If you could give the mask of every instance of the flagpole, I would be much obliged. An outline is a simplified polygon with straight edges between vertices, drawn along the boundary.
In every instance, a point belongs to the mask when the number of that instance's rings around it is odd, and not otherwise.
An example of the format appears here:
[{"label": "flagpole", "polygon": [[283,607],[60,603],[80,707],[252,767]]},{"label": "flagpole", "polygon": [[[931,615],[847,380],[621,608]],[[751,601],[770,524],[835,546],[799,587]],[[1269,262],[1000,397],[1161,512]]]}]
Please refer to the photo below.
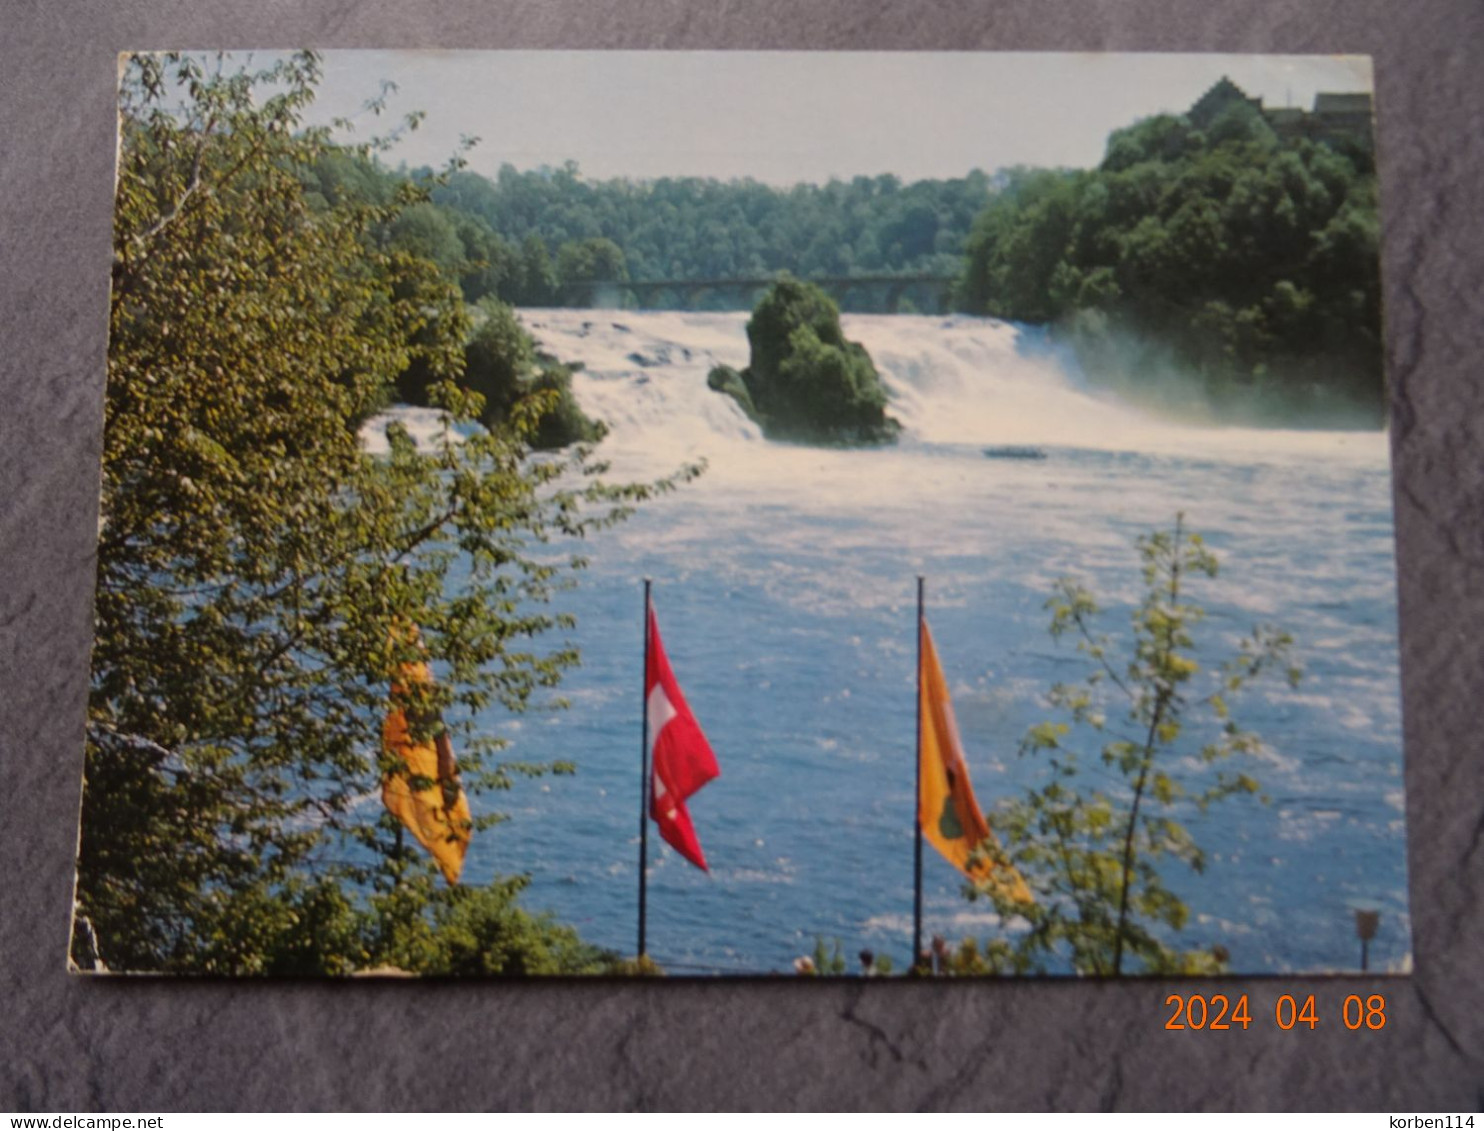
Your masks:
[{"label": "flagpole", "polygon": [[925,580],[922,575],[917,575],[917,666],[916,783],[913,802],[914,830],[914,890],[912,967],[916,966],[922,951],[922,854],[923,842],[921,822],[922,760],[922,681],[923,659],[924,592]]},{"label": "flagpole", "polygon": [[649,816],[651,776],[648,763],[649,743],[647,709],[647,675],[650,661],[651,579],[646,577],[644,581],[644,662],[641,677],[641,795],[638,906],[638,957],[642,959],[646,953],[647,835]]}]

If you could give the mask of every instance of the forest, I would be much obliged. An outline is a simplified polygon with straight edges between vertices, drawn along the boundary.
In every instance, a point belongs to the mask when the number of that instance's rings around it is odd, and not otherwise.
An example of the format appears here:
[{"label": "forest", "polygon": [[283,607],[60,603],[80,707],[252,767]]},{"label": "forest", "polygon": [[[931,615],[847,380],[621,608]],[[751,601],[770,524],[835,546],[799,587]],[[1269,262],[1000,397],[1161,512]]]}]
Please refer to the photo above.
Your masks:
[{"label": "forest", "polygon": [[1311,414],[1333,417],[1351,410],[1360,422],[1379,423],[1383,400],[1377,184],[1368,136],[1341,137],[1333,142],[1278,135],[1266,116],[1232,84],[1223,82],[1182,116],[1154,116],[1111,134],[1101,166],[1089,171],[1014,170],[975,223],[958,298],[963,309],[1015,321],[1052,324],[1075,345],[1084,369],[1136,398],[1158,398],[1168,408],[1173,383],[1160,376],[1193,377],[1219,415],[1289,421]]},{"label": "forest", "polygon": [[[922,274],[954,277],[960,272],[970,228],[991,197],[992,178],[976,170],[962,178],[905,183],[890,174],[780,189],[749,180],[726,182],[697,178],[587,181],[570,161],[561,168],[521,172],[506,164],[493,181],[468,169],[455,172],[399,220],[393,236],[401,245],[458,273],[468,301],[491,295],[513,305],[587,305],[593,283],[670,279],[765,278],[786,271],[802,278],[859,274]],[[382,169],[342,161],[320,171],[323,192],[391,192]],[[431,171],[418,169],[409,175],[423,180]],[[710,301],[731,305],[719,294]]]},{"label": "forest", "polygon": [[[491,296],[514,306],[638,304],[621,284],[666,279],[930,274],[958,280],[944,299],[963,312],[1049,326],[1074,348],[1089,379],[1166,410],[1262,423],[1379,423],[1383,402],[1377,186],[1370,136],[1365,132],[1321,139],[1294,132],[1225,80],[1182,114],[1152,116],[1111,133],[1101,165],[1089,170],[1019,168],[911,183],[883,175],[780,189],[752,181],[584,179],[575,163],[525,173],[504,165],[493,181],[467,169],[454,174],[399,219],[392,235],[400,245],[458,275],[468,302]],[[845,311],[931,309],[937,296],[912,291],[900,307],[879,290],[859,289],[833,296]],[[646,295],[644,304],[750,307],[758,296],[717,291],[689,297]],[[332,180],[389,176],[380,171],[344,169],[319,174],[333,196]]]}]

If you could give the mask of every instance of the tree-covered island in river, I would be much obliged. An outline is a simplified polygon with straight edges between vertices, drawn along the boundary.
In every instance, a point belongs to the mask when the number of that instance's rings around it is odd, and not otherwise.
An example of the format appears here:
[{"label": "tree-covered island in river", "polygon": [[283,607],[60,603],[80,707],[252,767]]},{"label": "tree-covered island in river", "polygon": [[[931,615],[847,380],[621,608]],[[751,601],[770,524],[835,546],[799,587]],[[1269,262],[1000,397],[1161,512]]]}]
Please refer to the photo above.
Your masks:
[{"label": "tree-covered island in river", "polygon": [[821,443],[868,444],[891,441],[900,433],[900,423],[886,413],[887,392],[865,348],[843,336],[837,305],[818,287],[788,278],[779,281],[760,302],[747,325],[752,363],[740,372],[726,366],[715,367],[706,378],[710,388],[733,397],[769,438]]}]

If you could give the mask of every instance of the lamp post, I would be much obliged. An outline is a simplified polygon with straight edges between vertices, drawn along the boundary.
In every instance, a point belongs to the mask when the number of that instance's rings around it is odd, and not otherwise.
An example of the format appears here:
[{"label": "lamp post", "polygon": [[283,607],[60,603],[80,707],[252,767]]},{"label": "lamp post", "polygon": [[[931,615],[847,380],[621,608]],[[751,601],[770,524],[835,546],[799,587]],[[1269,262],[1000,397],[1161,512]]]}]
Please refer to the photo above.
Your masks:
[{"label": "lamp post", "polygon": [[1370,940],[1375,937],[1379,924],[1380,914],[1378,909],[1356,909],[1354,913],[1356,933],[1361,942],[1361,961],[1360,968],[1362,972],[1368,971],[1368,945]]}]

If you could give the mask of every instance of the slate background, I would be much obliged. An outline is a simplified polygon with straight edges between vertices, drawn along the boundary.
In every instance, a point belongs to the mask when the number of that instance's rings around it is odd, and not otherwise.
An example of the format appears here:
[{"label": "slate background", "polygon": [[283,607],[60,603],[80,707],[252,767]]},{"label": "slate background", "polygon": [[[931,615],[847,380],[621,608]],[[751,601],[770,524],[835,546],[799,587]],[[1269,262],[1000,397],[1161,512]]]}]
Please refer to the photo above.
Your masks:
[{"label": "slate background", "polygon": [[[0,806],[0,1110],[67,1111],[470,1108],[1306,1109],[1476,1111],[1484,1102],[1484,904],[1484,774],[1477,699],[1484,666],[1484,399],[1477,376],[1484,334],[1478,299],[1483,271],[1484,6],[1476,0],[1044,0],[926,5],[899,0],[617,0],[323,0],[235,3],[230,0],[0,0]],[[115,53],[128,48],[289,46],[1131,50],[1372,53],[1376,61],[1395,460],[1409,848],[1416,974],[1404,979],[1255,979],[1221,983],[1030,984],[774,983],[319,984],[80,980],[64,973],[86,686],[109,264]],[[1165,1032],[1169,991],[1250,993],[1258,1021],[1248,1032]],[[1348,1032],[1338,1022],[1339,1002],[1348,993],[1386,993],[1390,1023],[1381,1032]],[[1318,994],[1322,1025],[1284,1033],[1267,1021],[1269,1003],[1283,992]]]}]

